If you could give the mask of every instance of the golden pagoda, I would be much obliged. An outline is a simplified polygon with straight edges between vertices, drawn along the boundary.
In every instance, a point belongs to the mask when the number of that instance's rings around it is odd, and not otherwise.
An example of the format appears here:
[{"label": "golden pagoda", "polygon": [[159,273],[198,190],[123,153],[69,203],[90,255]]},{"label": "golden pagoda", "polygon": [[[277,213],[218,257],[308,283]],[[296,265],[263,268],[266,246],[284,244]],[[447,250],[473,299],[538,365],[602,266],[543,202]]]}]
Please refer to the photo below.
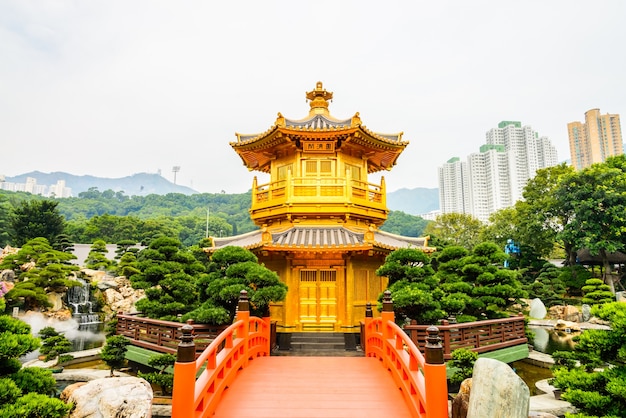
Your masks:
[{"label": "golden pagoda", "polygon": [[308,116],[302,119],[288,119],[279,113],[273,125],[265,132],[251,135],[237,134],[237,141],[230,144],[248,169],[269,174],[269,183],[261,184],[254,177],[252,189],[251,218],[259,226],[259,230],[233,237],[215,238],[209,252],[231,245],[243,247],[252,251],[266,267],[276,272],[289,289],[284,302],[273,305],[269,313],[281,332],[313,331],[358,332],[368,301],[375,306],[379,294],[386,289],[387,279],[376,276],[375,272],[390,252],[398,248],[413,247],[429,252],[435,249],[428,247],[428,238],[410,238],[387,233],[377,229],[387,220],[386,194],[384,177],[378,185],[368,182],[368,174],[391,169],[408,143],[402,140],[402,133],[382,134],[368,130],[362,123],[358,113],[347,119],[338,119],[330,115],[328,107],[333,95],[318,82],[314,90],[305,93],[311,107]]}]

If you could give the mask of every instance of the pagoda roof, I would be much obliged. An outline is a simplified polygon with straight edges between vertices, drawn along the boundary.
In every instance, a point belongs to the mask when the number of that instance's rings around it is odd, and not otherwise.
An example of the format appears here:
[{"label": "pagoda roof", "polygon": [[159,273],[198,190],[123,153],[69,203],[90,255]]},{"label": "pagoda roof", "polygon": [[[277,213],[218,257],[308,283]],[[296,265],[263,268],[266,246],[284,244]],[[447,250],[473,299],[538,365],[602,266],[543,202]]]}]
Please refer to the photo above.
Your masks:
[{"label": "pagoda roof", "polygon": [[252,134],[244,134],[236,133],[237,141],[229,143],[241,157],[244,163],[249,169],[264,172],[270,172],[270,163],[277,153],[295,151],[299,146],[299,140],[313,141],[318,140],[334,140],[338,141],[337,149],[342,152],[356,153],[367,156],[368,162],[368,173],[390,169],[395,163],[400,154],[409,143],[402,140],[403,132],[395,133],[380,133],[369,130],[361,121],[359,113],[348,119],[339,119],[332,116],[328,110],[328,101],[333,98],[331,93],[322,88],[322,83],[318,82],[315,90],[307,93],[307,99],[310,100],[311,109],[308,116],[302,119],[288,119],[279,112],[274,124],[264,132]]},{"label": "pagoda roof", "polygon": [[373,232],[373,238],[366,240],[366,233],[353,231],[343,226],[315,227],[295,226],[283,231],[266,234],[263,230],[258,230],[237,236],[212,239],[215,246],[205,249],[210,252],[229,246],[239,246],[250,250],[261,248],[279,251],[324,249],[351,250],[367,250],[377,248],[391,251],[401,248],[416,248],[428,252],[434,251],[433,247],[428,247],[428,237],[422,237],[417,238],[401,236],[378,230]]}]

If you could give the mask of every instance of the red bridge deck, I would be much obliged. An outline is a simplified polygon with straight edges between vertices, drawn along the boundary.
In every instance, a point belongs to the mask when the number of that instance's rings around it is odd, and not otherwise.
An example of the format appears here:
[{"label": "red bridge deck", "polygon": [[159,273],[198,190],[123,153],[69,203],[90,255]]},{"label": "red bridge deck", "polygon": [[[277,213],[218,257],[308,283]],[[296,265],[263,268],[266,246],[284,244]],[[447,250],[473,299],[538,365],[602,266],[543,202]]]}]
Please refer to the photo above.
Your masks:
[{"label": "red bridge deck", "polygon": [[233,383],[225,392],[214,416],[218,418],[306,418],[387,417],[402,418],[411,416],[401,392],[394,383],[391,374],[383,367],[377,359],[370,357],[260,357],[251,362],[247,368],[242,369]]}]

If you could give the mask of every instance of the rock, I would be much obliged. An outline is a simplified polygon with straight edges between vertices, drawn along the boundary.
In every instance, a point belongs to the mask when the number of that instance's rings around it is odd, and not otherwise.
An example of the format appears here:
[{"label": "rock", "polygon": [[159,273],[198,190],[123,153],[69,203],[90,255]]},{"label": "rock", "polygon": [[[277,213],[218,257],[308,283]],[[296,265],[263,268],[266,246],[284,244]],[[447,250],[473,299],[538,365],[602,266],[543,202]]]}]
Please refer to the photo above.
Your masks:
[{"label": "rock", "polygon": [[620,292],[616,292],[615,297],[616,295],[616,301],[619,302],[626,302],[626,292],[622,291],[618,291]]},{"label": "rock", "polygon": [[537,412],[531,411],[528,417],[531,418],[558,418],[557,416],[547,412]]},{"label": "rock", "polygon": [[475,362],[472,379],[472,384],[467,417],[472,418],[498,417],[517,418],[527,418],[529,414],[530,390],[522,380],[507,364],[497,360],[486,358],[480,358]]},{"label": "rock", "polygon": [[589,321],[589,320],[591,317],[591,309],[590,305],[586,304],[583,304],[582,307],[582,321],[585,322]]},{"label": "rock", "polygon": [[466,418],[467,416],[470,396],[471,391],[472,379],[468,378],[461,383],[460,388],[458,394],[454,398],[452,402],[451,414],[451,418]]},{"label": "rock", "polygon": [[536,298],[531,301],[530,305],[530,309],[529,316],[532,318],[539,319],[543,319],[546,317],[547,311],[545,306],[542,301],[538,298]]},{"label": "rock", "polygon": [[47,294],[48,298],[48,302],[53,306],[47,308],[52,311],[57,311],[63,309],[63,303],[62,296],[64,295],[54,292],[52,292]]},{"label": "rock", "polygon": [[14,282],[15,280],[15,273],[13,270],[9,269],[5,269],[0,272],[0,281],[7,282]]},{"label": "rock", "polygon": [[568,305],[566,307],[565,305],[563,312],[563,316],[561,319],[572,322],[581,322],[581,314],[576,306]]},{"label": "rock", "polygon": [[74,403],[75,407],[71,413],[69,418],[106,418],[110,417],[123,418],[139,418],[150,417],[153,394],[150,384],[143,379],[132,377],[114,377],[93,380],[81,385],[71,385],[66,388],[61,395],[61,399]]}]

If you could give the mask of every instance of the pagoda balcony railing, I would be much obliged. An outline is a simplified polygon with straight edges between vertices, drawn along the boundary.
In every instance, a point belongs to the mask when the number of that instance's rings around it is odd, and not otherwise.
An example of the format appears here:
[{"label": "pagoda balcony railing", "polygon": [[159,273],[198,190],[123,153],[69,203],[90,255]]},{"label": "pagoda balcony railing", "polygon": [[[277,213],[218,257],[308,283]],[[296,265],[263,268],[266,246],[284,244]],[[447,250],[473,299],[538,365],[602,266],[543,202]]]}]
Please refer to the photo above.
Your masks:
[{"label": "pagoda balcony railing", "polygon": [[252,207],[253,211],[289,204],[352,204],[375,209],[386,210],[386,195],[384,177],[379,185],[343,177],[288,177],[286,179],[258,185],[255,177],[252,190]]}]

